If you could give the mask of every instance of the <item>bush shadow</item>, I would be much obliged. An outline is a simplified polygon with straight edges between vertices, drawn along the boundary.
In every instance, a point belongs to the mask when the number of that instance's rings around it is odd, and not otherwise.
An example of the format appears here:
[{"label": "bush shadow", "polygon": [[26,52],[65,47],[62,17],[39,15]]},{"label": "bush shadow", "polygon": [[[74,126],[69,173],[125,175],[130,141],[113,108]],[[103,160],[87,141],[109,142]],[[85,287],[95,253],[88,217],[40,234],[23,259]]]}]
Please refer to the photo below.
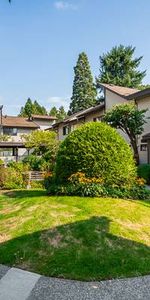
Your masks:
[{"label": "bush shadow", "polygon": [[0,244],[0,263],[25,269],[29,271],[33,271],[47,276],[51,276],[89,281],[134,276],[148,274],[150,271],[150,247],[138,242],[126,239],[111,233],[111,220],[104,216],[100,217],[93,217],[89,219],[75,222],[36,232],[9,240]]}]

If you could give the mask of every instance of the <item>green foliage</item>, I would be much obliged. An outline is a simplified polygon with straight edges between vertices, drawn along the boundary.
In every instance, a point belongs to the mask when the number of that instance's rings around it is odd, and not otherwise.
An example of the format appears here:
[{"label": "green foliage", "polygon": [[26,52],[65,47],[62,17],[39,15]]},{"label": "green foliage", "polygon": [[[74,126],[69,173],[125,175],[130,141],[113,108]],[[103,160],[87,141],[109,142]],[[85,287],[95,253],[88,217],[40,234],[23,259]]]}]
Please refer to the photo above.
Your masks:
[{"label": "green foliage", "polygon": [[106,122],[115,128],[121,129],[124,133],[128,135],[131,144],[134,152],[134,156],[137,163],[138,165],[139,163],[139,156],[137,142],[137,136],[142,134],[144,127],[143,127],[146,122],[145,115],[145,114],[147,110],[138,110],[137,106],[132,103],[123,104],[117,105],[116,106],[111,109],[113,110],[108,111],[105,115],[103,119]]},{"label": "green foliage", "polygon": [[66,195],[71,196],[92,197],[109,197],[121,199],[129,199],[150,200],[150,191],[148,190],[143,186],[134,185],[130,188],[120,187],[114,187],[106,186],[94,183],[81,183],[71,184],[73,183],[65,184],[57,184],[53,182],[50,183],[47,189],[49,195],[59,195],[61,196]]},{"label": "green foliage", "polygon": [[9,136],[5,135],[0,135],[0,142],[7,141],[9,140]]},{"label": "green foliage", "polygon": [[83,52],[84,53],[80,53],[78,59],[77,64],[74,70],[75,75],[73,85],[73,92],[71,100],[70,108],[70,112],[71,114],[90,107],[96,104],[96,98],[97,94],[95,84],[94,86],[93,80],[87,55]]},{"label": "green foliage", "polygon": [[[24,135],[23,137],[25,141],[25,145],[27,148],[31,148],[35,151],[34,152],[33,154],[37,156],[37,155],[42,157],[40,158],[33,158],[33,156],[31,156],[31,160],[33,160],[34,161],[36,166],[38,163],[40,167],[37,168],[40,169],[42,165],[42,171],[45,163],[45,169],[52,169],[54,165],[59,143],[57,137],[56,133],[52,131],[42,131],[38,130],[40,131],[34,131],[32,132],[28,135]],[[33,168],[34,162],[33,164],[31,163],[33,169],[35,169],[35,167]],[[25,159],[28,160],[28,158]]]},{"label": "green foliage", "polygon": [[46,131],[36,130],[34,131],[33,131],[29,134],[28,135],[24,135],[23,137],[25,141],[25,146],[28,148],[34,148],[37,154],[45,152],[47,149],[52,150],[56,148],[57,148],[58,144],[57,137],[56,133],[53,131]]},{"label": "green foliage", "polygon": [[98,78],[97,79],[97,86],[99,87],[100,83],[105,83],[134,88],[134,87],[139,87],[137,86],[141,85],[142,81],[146,74],[146,71],[140,72],[138,69],[142,59],[142,56],[138,58],[134,58],[135,47],[129,46],[125,47],[127,46],[120,45],[120,46],[113,47],[110,51],[100,57],[100,74]]},{"label": "green foliage", "polygon": [[58,110],[55,106],[53,107],[52,107],[49,113],[49,115],[57,117],[58,121],[62,121],[61,120],[65,119],[66,115],[67,117],[67,112],[66,114],[65,110],[63,106],[58,107],[60,108]]},{"label": "green foliage", "polygon": [[143,165],[139,165],[137,170],[138,176],[145,179],[147,184],[150,184],[150,165],[148,164],[141,164]]},{"label": "green foliage", "polygon": [[42,180],[33,180],[35,181],[31,181],[30,184],[31,189],[37,189],[38,190],[39,189],[43,189],[44,187],[44,181]]},{"label": "green foliage", "polygon": [[4,164],[4,162],[1,158],[0,160],[0,166],[3,166]]},{"label": "green foliage", "polygon": [[58,153],[56,161],[56,178],[57,182],[66,182],[71,175],[79,171],[84,173],[88,178],[95,177],[103,179],[104,184],[121,186],[124,185],[129,185],[133,183],[135,179],[136,170],[133,158],[132,152],[129,146],[122,137],[118,134],[116,130],[104,123],[96,123],[92,122],[84,125],[80,127],[71,133],[61,144]]},{"label": "green foliage", "polygon": [[26,148],[33,149],[33,153],[24,159],[23,162],[29,164],[31,170],[43,170],[41,171],[48,170],[52,170],[54,166],[57,152],[59,143],[57,139],[57,136],[55,132],[51,131],[40,131],[36,130],[38,131],[33,131],[28,135],[24,135],[23,138],[25,140],[25,144]]},{"label": "green foliage", "polygon": [[47,115],[47,111],[44,106],[42,106],[35,100],[33,104],[33,114],[42,115]]},{"label": "green foliage", "polygon": [[28,165],[29,169],[35,171],[43,171],[47,169],[48,167],[46,162],[43,158],[36,155],[31,154],[31,155],[25,157],[23,160],[24,165]]},{"label": "green foliage", "polygon": [[9,163],[8,161],[7,167],[10,168],[11,168],[17,171],[21,172],[25,172],[29,170],[28,165],[24,165],[23,162],[19,162],[11,161]]},{"label": "green foliage", "polygon": [[150,88],[150,84],[141,84],[143,85],[139,85],[138,88],[140,90],[142,90]]},{"label": "green foliage", "polygon": [[26,188],[28,180],[28,176],[27,169],[26,165],[25,168],[22,163],[12,163],[14,162],[10,163],[9,164],[7,168],[4,168],[2,165],[0,168],[0,188],[3,189],[17,189]]},{"label": "green foliage", "polygon": [[32,114],[43,115],[47,115],[47,111],[46,111],[45,107],[41,106],[35,99],[34,103],[29,97],[26,102],[24,107],[21,107],[21,110],[19,116],[23,117],[27,117],[31,118]]},{"label": "green foliage", "polygon": [[50,111],[49,114],[51,116],[57,116],[57,112],[58,112],[56,107],[54,106],[53,106]]},{"label": "green foliage", "polygon": [[24,107],[21,107],[21,110],[19,116],[24,117],[32,118],[31,117],[31,116],[33,112],[33,104],[30,98],[28,98],[26,102]]}]

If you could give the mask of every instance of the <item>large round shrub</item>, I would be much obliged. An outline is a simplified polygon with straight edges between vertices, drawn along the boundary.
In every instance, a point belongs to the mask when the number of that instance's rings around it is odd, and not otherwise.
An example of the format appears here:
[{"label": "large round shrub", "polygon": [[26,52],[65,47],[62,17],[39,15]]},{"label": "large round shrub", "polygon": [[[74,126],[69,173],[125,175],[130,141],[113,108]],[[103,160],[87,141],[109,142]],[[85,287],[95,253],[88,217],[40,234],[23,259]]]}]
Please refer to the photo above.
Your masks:
[{"label": "large round shrub", "polygon": [[89,177],[99,177],[103,178],[105,184],[110,185],[122,185],[131,184],[135,179],[136,169],[133,157],[132,151],[129,146],[117,131],[108,125],[104,123],[96,123],[92,122],[81,126],[70,134],[61,144],[58,153],[56,161],[56,178],[57,182],[62,183],[66,182],[69,177],[74,173],[80,171],[84,173]]}]

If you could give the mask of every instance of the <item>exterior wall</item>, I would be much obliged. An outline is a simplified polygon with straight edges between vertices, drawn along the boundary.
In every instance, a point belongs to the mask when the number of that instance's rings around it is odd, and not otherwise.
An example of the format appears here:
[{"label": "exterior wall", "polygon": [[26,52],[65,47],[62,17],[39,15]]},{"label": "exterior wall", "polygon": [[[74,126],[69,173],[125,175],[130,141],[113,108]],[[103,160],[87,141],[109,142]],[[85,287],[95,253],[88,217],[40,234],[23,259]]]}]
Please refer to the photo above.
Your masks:
[{"label": "exterior wall", "polygon": [[[22,135],[26,134],[30,134],[33,130],[37,130],[36,129],[26,128],[18,128],[17,133],[17,135],[15,136],[9,136],[9,140],[7,141],[18,142],[22,142]],[[12,160],[15,161],[16,159],[16,157],[11,155],[13,154],[12,153],[6,150],[4,151],[0,151],[0,158],[6,163]],[[19,148],[18,151],[18,160],[22,160],[24,157],[28,155],[28,153],[27,149],[23,148]]]},{"label": "exterior wall", "polygon": [[102,110],[98,112],[94,112],[90,114],[88,114],[85,118],[85,122],[89,122],[94,121],[94,118],[98,118],[103,116],[104,114],[104,110]]},{"label": "exterior wall", "polygon": [[122,97],[117,95],[118,94],[115,94],[112,92],[106,89],[105,96],[105,107],[106,111],[110,109],[115,105],[119,104],[123,104],[124,103],[128,101]]},{"label": "exterior wall", "polygon": [[52,126],[55,122],[55,120],[34,120],[34,124],[35,123],[40,126],[40,129],[43,130],[44,130]]},{"label": "exterior wall", "polygon": [[22,135],[26,134],[30,134],[33,130],[37,130],[36,129],[24,128],[18,128],[17,133],[17,135],[15,136],[9,136],[9,141],[20,142],[22,141]]},{"label": "exterior wall", "polygon": [[71,122],[67,124],[66,125],[62,123],[61,125],[60,123],[57,130],[58,138],[60,141],[64,140],[67,135],[63,135],[63,127],[68,125],[70,126],[70,130],[71,132],[81,125],[87,122],[95,121],[94,120],[94,118],[98,118],[103,116],[104,114],[104,110],[102,110],[98,112],[93,112],[89,114],[86,115],[85,118],[74,121],[76,122]]},{"label": "exterior wall", "polygon": [[138,140],[139,145],[139,149],[140,161],[141,164],[149,162],[148,161],[148,153],[147,149],[146,151],[141,151],[140,147],[141,143],[141,139],[143,135],[149,133],[150,131],[150,97],[146,97],[146,98],[141,99],[137,101],[137,105],[140,110],[144,109],[148,109],[148,110],[145,115],[146,116],[146,120],[147,122],[144,126],[144,131],[142,135],[142,136],[139,137],[139,142]]}]

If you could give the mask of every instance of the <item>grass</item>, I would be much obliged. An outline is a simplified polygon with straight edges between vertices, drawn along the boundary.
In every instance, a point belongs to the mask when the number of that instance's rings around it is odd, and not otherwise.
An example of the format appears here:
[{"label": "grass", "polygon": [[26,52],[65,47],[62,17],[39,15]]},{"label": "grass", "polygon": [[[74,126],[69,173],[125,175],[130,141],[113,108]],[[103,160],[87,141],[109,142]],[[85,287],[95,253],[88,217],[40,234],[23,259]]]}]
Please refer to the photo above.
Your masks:
[{"label": "grass", "polygon": [[15,192],[10,192],[0,195],[0,263],[36,272],[44,275],[83,280],[95,280],[144,275],[150,273],[150,203],[145,201],[133,201],[113,199],[72,197],[48,197],[44,191],[17,191]]}]

